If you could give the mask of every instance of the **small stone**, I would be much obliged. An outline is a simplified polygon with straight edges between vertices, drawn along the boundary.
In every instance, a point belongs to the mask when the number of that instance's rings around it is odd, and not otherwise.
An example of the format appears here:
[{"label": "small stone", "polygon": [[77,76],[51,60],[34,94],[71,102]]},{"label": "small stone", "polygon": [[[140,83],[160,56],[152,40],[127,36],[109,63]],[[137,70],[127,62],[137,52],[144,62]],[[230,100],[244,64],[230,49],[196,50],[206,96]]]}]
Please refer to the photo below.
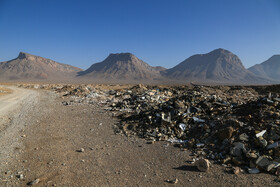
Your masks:
[{"label": "small stone", "polygon": [[244,144],[239,142],[235,142],[237,143],[234,143],[234,147],[232,148],[230,154],[231,152],[231,155],[238,157],[242,157],[243,154],[247,152],[247,151]]},{"label": "small stone", "polygon": [[244,141],[248,141],[249,136],[245,133],[244,133],[239,136],[239,140]]},{"label": "small stone", "polygon": [[234,164],[239,165],[245,164],[244,163],[244,161],[236,157],[232,157],[232,159],[231,159]]},{"label": "small stone", "polygon": [[271,164],[271,161],[265,157],[262,156],[258,158],[256,162],[256,164],[262,168],[266,168],[267,166]]},{"label": "small stone", "polygon": [[40,183],[38,182],[40,182],[40,178],[39,180],[38,178],[28,183],[26,184],[30,186]]},{"label": "small stone", "polygon": [[279,166],[276,170],[275,174],[276,176],[280,176],[280,168]]},{"label": "small stone", "polygon": [[237,175],[238,174],[240,173],[241,169],[238,167],[233,167],[233,173]]},{"label": "small stone", "polygon": [[205,172],[208,171],[210,167],[210,163],[209,160],[205,159],[198,159],[200,160],[195,161],[194,165],[197,166],[198,170],[203,171],[201,172]]},{"label": "small stone", "polygon": [[23,174],[18,174],[20,175],[16,175],[16,177],[22,180],[24,178]]},{"label": "small stone", "polygon": [[277,142],[276,142],[267,146],[266,149],[270,149],[275,148],[279,146],[280,146],[280,141],[279,141]]},{"label": "small stone", "polygon": [[260,137],[259,136],[259,141],[260,145],[264,148],[267,146],[267,142],[264,138]]},{"label": "small stone", "polygon": [[232,132],[233,134],[234,130],[231,126],[229,127],[228,127],[218,132],[217,135],[218,136],[220,140],[229,139],[232,137]]},{"label": "small stone", "polygon": [[177,184],[179,180],[176,178],[177,179],[170,180],[166,180],[166,182],[173,184]]},{"label": "small stone", "polygon": [[85,151],[84,148],[80,148],[80,149],[76,151],[78,152],[84,152]]},{"label": "small stone", "polygon": [[246,157],[248,158],[255,159],[257,158],[257,156],[254,152],[250,152],[250,151],[246,153]]},{"label": "small stone", "polygon": [[156,142],[154,141],[148,141],[147,144],[154,144]]}]

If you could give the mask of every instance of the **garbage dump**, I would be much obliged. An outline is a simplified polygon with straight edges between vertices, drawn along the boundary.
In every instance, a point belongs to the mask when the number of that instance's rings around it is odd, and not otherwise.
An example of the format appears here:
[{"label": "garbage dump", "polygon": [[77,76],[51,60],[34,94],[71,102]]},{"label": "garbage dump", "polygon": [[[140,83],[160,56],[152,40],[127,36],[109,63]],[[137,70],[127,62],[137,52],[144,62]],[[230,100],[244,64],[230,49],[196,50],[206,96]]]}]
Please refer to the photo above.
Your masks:
[{"label": "garbage dump", "polygon": [[[149,141],[170,141],[183,150],[190,150],[198,158],[203,158],[208,159],[215,163],[219,163],[224,165],[237,166],[233,173],[239,173],[241,167],[249,173],[267,172],[280,176],[280,96],[278,95],[280,86],[260,87],[222,86],[175,86],[171,87],[165,86],[148,86],[140,85],[117,89],[105,89],[92,85],[46,85],[39,88],[52,90],[60,94],[65,100],[62,104],[66,106],[80,103],[97,104],[105,110],[111,111],[119,120],[118,128],[115,133],[125,133],[127,136],[136,135]],[[205,162],[207,167],[209,162]]]}]

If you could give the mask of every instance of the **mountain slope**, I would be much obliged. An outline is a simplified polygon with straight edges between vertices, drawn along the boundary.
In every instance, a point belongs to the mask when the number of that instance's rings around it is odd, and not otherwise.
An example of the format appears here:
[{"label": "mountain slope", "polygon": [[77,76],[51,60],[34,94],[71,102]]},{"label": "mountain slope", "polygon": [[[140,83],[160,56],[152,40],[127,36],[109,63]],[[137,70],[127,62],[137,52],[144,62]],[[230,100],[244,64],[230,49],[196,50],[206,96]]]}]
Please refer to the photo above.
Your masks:
[{"label": "mountain slope", "polygon": [[94,79],[105,80],[117,80],[121,81],[122,80],[129,81],[154,80],[160,78],[160,71],[165,69],[161,67],[153,67],[149,65],[132,54],[130,53],[117,53],[115,54],[111,54],[103,61],[92,65],[91,67],[84,71],[79,73],[80,78],[81,77]]},{"label": "mountain slope", "polygon": [[257,75],[263,77],[270,79],[275,80],[279,82],[280,80],[280,55],[274,55],[266,61],[260,64],[257,64],[249,68],[248,70]]},{"label": "mountain slope", "polygon": [[4,62],[0,62],[0,81],[7,80],[18,80],[22,81],[27,80],[31,81],[44,80],[50,80],[55,81],[66,80],[70,78],[74,78],[78,72],[82,70],[76,67],[56,62],[52,60],[37,56],[22,52],[20,52],[17,58],[9,61]]},{"label": "mountain slope", "polygon": [[268,81],[257,76],[245,69],[240,59],[235,55],[229,51],[222,49],[217,49],[205,54],[200,54],[192,56],[187,59],[176,66],[163,72],[162,74],[167,77],[174,80],[189,81],[193,81],[203,83],[224,83],[243,84],[247,84],[264,83]]}]

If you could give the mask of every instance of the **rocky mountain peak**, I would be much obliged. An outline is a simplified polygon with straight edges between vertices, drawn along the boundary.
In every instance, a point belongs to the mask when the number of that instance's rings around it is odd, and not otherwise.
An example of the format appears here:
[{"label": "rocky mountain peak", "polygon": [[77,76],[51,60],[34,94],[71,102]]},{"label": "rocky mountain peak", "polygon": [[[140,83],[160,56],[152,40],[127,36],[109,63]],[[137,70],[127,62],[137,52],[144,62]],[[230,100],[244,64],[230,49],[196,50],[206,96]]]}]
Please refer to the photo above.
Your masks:
[{"label": "rocky mountain peak", "polygon": [[28,53],[22,52],[20,52],[17,58],[20,59],[27,59],[31,57],[33,57],[34,59],[35,56]]},{"label": "rocky mountain peak", "polygon": [[208,53],[204,54],[193,55],[176,66],[163,72],[164,75],[172,79],[177,80],[193,81],[202,82],[221,82],[238,83],[252,81],[259,79],[246,70],[238,56],[227,50],[220,48],[212,51]]},{"label": "rocky mountain peak", "polygon": [[275,81],[279,81],[280,79],[280,55],[273,55],[273,56],[269,58],[269,59],[265,61],[260,64],[257,64],[249,68],[249,72],[250,71],[255,74],[259,76],[267,78]]},{"label": "rocky mountain peak", "polygon": [[231,53],[231,52],[227,50],[222,48],[217,48],[219,49],[216,49],[210,52],[211,53],[217,53],[215,54],[222,53]]},{"label": "rocky mountain peak", "polygon": [[113,61],[131,61],[136,59],[138,58],[134,55],[130,53],[112,53],[104,60]]},{"label": "rocky mountain peak", "polygon": [[79,72],[79,76],[85,76],[90,77],[101,80],[123,80],[127,81],[134,80],[151,80],[156,79],[160,77],[160,71],[164,69],[158,67],[156,68],[151,66],[134,55],[130,53],[116,53],[114,54],[110,54],[104,61],[97,63],[93,64],[91,67],[86,70],[82,72]]},{"label": "rocky mountain peak", "polygon": [[269,61],[279,61],[280,63],[280,55],[273,55],[272,57],[267,60]]},{"label": "rocky mountain peak", "polygon": [[29,54],[30,53],[20,52],[17,58],[13,59],[9,61],[3,62],[0,63],[0,74],[2,80],[20,80],[24,81],[27,80],[31,81],[36,80],[66,80],[70,78],[74,78],[78,72],[82,70],[80,69],[69,65],[56,62],[50,59],[47,59],[42,57]]}]

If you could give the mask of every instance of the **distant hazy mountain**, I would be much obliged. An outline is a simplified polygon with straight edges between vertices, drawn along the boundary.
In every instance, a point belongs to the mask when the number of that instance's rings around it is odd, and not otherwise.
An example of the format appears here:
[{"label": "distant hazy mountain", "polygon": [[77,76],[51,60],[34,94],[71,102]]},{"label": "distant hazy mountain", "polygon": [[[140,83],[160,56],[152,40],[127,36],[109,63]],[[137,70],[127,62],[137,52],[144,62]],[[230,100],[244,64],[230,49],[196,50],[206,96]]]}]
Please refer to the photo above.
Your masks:
[{"label": "distant hazy mountain", "polygon": [[270,79],[275,80],[279,82],[280,80],[280,55],[274,55],[266,61],[260,64],[257,64],[248,69],[250,71],[259,76]]},{"label": "distant hazy mountain", "polygon": [[255,75],[247,70],[243,65],[240,59],[234,54],[224,49],[217,49],[206,54],[200,54],[192,56],[187,59],[176,66],[163,72],[162,74],[167,77],[174,80],[179,80],[187,82],[191,82],[192,81],[202,83],[215,83],[242,84],[246,84],[265,83],[266,80]]},{"label": "distant hazy mountain", "polygon": [[37,56],[22,52],[20,52],[17,58],[9,61],[4,62],[0,62],[0,81],[11,80],[25,81],[26,80],[33,81],[42,80],[46,80],[57,81],[66,80],[70,78],[74,78],[78,72],[83,70],[79,68],[68,65],[56,62],[52,60]]},{"label": "distant hazy mountain", "polygon": [[165,69],[161,67],[153,67],[149,65],[132,54],[130,53],[118,53],[116,54],[110,54],[104,61],[97,63],[93,64],[90,68],[84,71],[79,73],[79,76],[85,78],[93,80],[102,80],[123,81],[148,81],[155,80],[161,77],[160,72]]}]

